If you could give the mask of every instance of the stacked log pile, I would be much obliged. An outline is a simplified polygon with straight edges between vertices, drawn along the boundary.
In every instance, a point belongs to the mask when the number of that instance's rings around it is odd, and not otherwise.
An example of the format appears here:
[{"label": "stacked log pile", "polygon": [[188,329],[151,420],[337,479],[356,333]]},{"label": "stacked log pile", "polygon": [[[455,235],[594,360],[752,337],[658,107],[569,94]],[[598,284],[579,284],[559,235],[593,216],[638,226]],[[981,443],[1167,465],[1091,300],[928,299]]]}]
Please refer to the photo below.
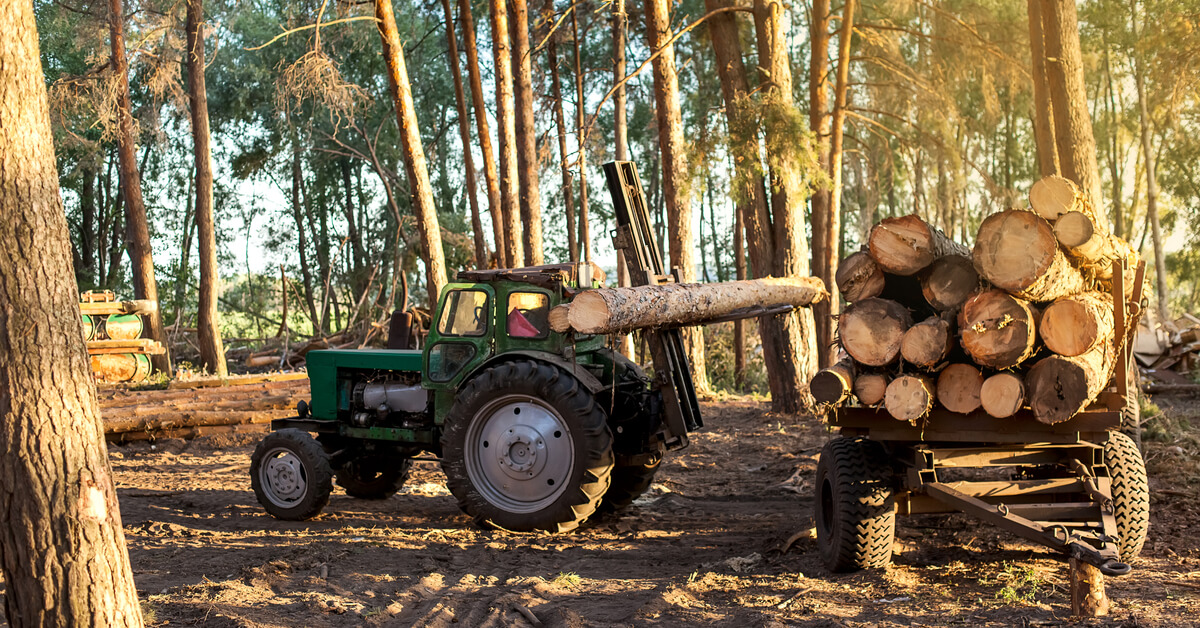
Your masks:
[{"label": "stacked log pile", "polygon": [[[810,390],[818,403],[838,405],[855,396],[861,405],[882,407],[897,420],[918,421],[936,406],[964,415],[981,410],[996,418],[1008,418],[1027,406],[1038,421],[1049,424],[1065,421],[1092,403],[1109,384],[1117,361],[1112,288],[1114,264],[1136,265],[1137,256],[1126,242],[1112,235],[1072,181],[1049,176],[1032,186],[1029,208],[1003,211],[988,216],[979,227],[973,249],[956,242],[914,215],[885,219],[873,227],[866,248],[842,260],[835,280],[848,305],[839,317],[839,341],[845,359],[813,377]],[[1133,287],[1133,272],[1125,273],[1127,295]]]},{"label": "stacked log pile", "polygon": [[297,402],[309,395],[308,379],[303,372],[278,375],[232,378],[222,380],[214,378],[173,382],[168,388],[159,390],[135,390],[116,386],[99,389],[98,396],[107,441],[116,443],[171,438],[192,438],[218,434],[267,432],[272,419],[294,416]]}]

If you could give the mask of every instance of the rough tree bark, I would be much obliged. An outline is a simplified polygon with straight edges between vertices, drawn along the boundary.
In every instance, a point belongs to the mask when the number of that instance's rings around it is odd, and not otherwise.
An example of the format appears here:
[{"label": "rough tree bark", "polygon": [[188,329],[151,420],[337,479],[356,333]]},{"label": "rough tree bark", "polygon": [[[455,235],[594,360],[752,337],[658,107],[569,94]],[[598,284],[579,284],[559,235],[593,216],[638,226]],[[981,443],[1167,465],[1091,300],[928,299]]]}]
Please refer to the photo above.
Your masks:
[{"label": "rough tree bark", "polygon": [[1047,176],[1059,174],[1059,167],[1052,108],[1046,74],[1041,0],[1028,0],[1028,16],[1031,47],[1031,71],[1033,87],[1033,109],[1034,131],[1040,175]]},{"label": "rough tree bark", "polygon": [[576,95],[576,120],[578,145],[577,164],[579,175],[579,241],[581,249],[581,259],[588,262],[592,260],[590,236],[588,187],[586,174],[585,119],[585,111],[586,103],[584,93],[580,37],[578,22],[578,9],[572,12],[573,54]]},{"label": "rough tree bark", "polygon": [[[672,265],[679,268],[681,280],[685,283],[695,282],[695,272],[688,170],[673,46],[669,42],[671,34],[668,0],[646,0],[645,15],[647,44],[651,51],[664,51],[652,62],[657,121],[663,167],[663,187],[666,198],[669,227],[669,250]],[[703,396],[710,393],[704,354],[704,340],[701,330],[686,327],[682,332],[696,390]]]},{"label": "rough tree bark", "polygon": [[446,270],[439,223],[418,126],[407,70],[392,7],[391,0],[376,0],[375,10],[388,76],[390,92],[394,102],[400,132],[401,148],[410,188],[411,200],[426,263],[427,284],[431,308],[435,306],[441,290],[447,281]]},{"label": "rough tree bark", "polygon": [[[486,267],[488,254],[486,242],[483,231],[476,190],[477,188],[473,154],[471,149],[470,126],[470,118],[466,101],[461,73],[454,25],[455,21],[449,0],[442,0],[442,5],[445,16],[448,48],[448,60],[453,80],[463,154],[463,164],[467,188],[465,192],[468,198],[471,213],[474,248],[477,268]],[[481,141],[488,141],[485,135]]]},{"label": "rough tree bark", "polygon": [[[625,89],[626,57],[625,53],[627,17],[624,0],[615,0],[613,4],[613,80],[617,87],[614,97],[614,122],[615,156],[618,161],[629,160],[626,87]],[[623,255],[617,255],[617,286],[631,286],[631,278]],[[635,347],[632,335],[620,336],[618,349],[625,356],[633,359]],[[579,44],[576,40],[576,51]]]},{"label": "rough tree bark", "polygon": [[220,333],[217,294],[219,280],[213,207],[213,179],[209,121],[204,71],[205,59],[203,23],[203,0],[188,0],[186,15],[186,57],[190,111],[194,151],[195,181],[195,212],[199,249],[200,278],[197,328],[201,365],[205,371],[224,377],[229,374]]},{"label": "rough tree bark", "polygon": [[[563,203],[566,221],[568,259],[572,262],[579,261],[576,230],[572,176],[568,161],[567,144],[568,129],[565,119],[558,66],[557,33],[550,36],[547,46],[547,60],[550,72],[552,106],[557,134],[562,184]],[[624,258],[618,254],[619,265]]]},{"label": "rough tree bark", "polygon": [[511,268],[520,266],[525,258],[521,236],[520,215],[518,205],[517,142],[513,107],[514,99],[511,52],[510,48],[507,4],[505,0],[489,0],[489,15],[493,41],[493,58],[496,111],[499,143],[499,181],[501,216],[504,239],[504,265]]},{"label": "rough tree bark", "polygon": [[[1141,66],[1140,58],[1135,53],[1135,81],[1138,99],[1140,140],[1145,161],[1147,215],[1151,226],[1151,235],[1155,258],[1157,308],[1160,322],[1168,320],[1168,290],[1161,224],[1157,203],[1159,192],[1156,169],[1157,164],[1156,153],[1152,138],[1152,121],[1149,114],[1148,99],[1145,86],[1144,70]],[[1134,16],[1134,24],[1138,23]]]},{"label": "rough tree bark", "polygon": [[495,158],[493,151],[479,65],[476,35],[470,3],[466,0],[458,0],[460,22],[462,27],[464,47],[467,56],[468,72],[478,136],[483,161],[489,209],[493,230],[494,243],[498,265],[505,264],[505,250],[503,230],[503,218],[501,210],[501,197]]},{"label": "rough tree bark", "polygon": [[[827,228],[822,240],[827,247],[820,253],[823,257],[821,278],[830,286],[836,274],[840,251],[843,148],[843,128],[846,115],[850,57],[854,20],[855,0],[845,0],[839,36],[839,52],[836,75],[834,104],[830,129],[831,134],[829,158],[830,191]],[[831,363],[835,358],[836,350],[833,339],[834,327],[832,320],[818,327],[818,347],[822,348],[820,359],[822,366]],[[831,291],[831,298],[826,306],[831,313],[838,311],[837,291]]]},{"label": "rough tree bark", "polygon": [[70,239],[61,198],[32,2],[14,2],[0,10],[0,92],[0,209],[6,218],[0,221],[0,504],[0,566],[5,584],[5,609],[9,626],[143,626],[137,593],[126,550],[115,487],[112,480],[88,357],[84,346],[77,291],[71,267]]},{"label": "rough tree bark", "polygon": [[512,61],[514,79],[516,150],[520,216],[523,228],[524,265],[528,266],[541,265],[543,261],[543,249],[536,138],[537,134],[533,109],[532,68],[532,52],[530,47],[528,7],[527,0],[511,0],[509,25],[512,38]]},{"label": "rough tree bark", "polygon": [[[809,25],[810,54],[809,73],[809,125],[817,141],[817,151],[820,168],[828,173],[830,166],[830,132],[828,113],[828,55],[831,9],[829,0],[813,0],[811,9]],[[829,271],[831,260],[836,258],[836,252],[831,252],[833,239],[830,235],[837,228],[831,215],[832,203],[831,189],[820,185],[813,193],[811,201],[812,245],[812,268],[814,275],[827,280],[832,286],[833,273]],[[821,366],[826,366],[828,344],[833,336],[832,301],[829,309],[822,305],[814,309],[816,334]]]},{"label": "rough tree bark", "polygon": [[[141,189],[140,176],[136,155],[136,141],[128,76],[129,71],[125,45],[123,0],[109,0],[109,27],[111,51],[111,70],[116,78],[118,130],[117,136],[120,185],[125,214],[127,246],[131,263],[131,273],[136,299],[159,300],[148,223]],[[149,337],[161,343],[168,351],[152,357],[152,364],[156,370],[171,375],[172,369],[168,345],[161,319],[160,309],[148,316],[150,327]]]}]

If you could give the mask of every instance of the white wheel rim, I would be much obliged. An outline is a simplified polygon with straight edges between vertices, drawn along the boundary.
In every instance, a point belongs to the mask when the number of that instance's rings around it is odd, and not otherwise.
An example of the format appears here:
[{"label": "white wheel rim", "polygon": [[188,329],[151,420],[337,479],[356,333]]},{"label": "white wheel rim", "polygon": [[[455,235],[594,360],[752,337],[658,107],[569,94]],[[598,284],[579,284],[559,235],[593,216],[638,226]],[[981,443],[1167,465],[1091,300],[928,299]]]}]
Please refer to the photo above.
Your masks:
[{"label": "white wheel rim", "polygon": [[284,447],[276,447],[267,452],[260,467],[259,478],[264,496],[273,504],[282,508],[291,508],[303,500],[307,492],[308,484],[307,472],[302,461],[292,450]]},{"label": "white wheel rim", "polygon": [[464,456],[468,479],[482,497],[495,506],[512,513],[533,513],[546,508],[559,498],[567,488],[575,468],[575,448],[573,436],[557,411],[539,400],[520,395],[505,395],[487,404],[472,419],[467,431]]}]

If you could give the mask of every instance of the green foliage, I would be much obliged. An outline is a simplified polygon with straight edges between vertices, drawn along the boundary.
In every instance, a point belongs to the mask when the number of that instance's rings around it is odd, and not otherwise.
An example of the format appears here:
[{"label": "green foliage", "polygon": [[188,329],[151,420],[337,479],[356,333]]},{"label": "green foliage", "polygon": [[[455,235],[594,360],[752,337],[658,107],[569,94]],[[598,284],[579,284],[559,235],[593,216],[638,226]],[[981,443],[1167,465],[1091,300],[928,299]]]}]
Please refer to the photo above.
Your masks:
[{"label": "green foliage", "polygon": [[995,595],[996,599],[1007,604],[1032,604],[1037,602],[1039,597],[1045,597],[1052,591],[1052,587],[1036,573],[1032,567],[1005,562],[1003,571],[999,580],[1005,584]]}]

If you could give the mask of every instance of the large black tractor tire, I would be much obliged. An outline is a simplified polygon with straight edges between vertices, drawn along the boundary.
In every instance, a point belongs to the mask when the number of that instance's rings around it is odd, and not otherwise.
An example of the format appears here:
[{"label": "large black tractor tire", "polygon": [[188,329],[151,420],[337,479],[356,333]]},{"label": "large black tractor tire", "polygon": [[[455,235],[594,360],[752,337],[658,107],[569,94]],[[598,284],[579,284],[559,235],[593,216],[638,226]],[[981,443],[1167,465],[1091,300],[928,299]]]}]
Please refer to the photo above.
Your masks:
[{"label": "large black tractor tire", "polygon": [[895,532],[896,511],[893,490],[893,473],[882,446],[867,440],[838,437],[826,443],[819,458],[815,490],[815,520],[819,552],[823,562],[831,571],[842,572],[885,567],[890,563]]},{"label": "large black tractor tire", "polygon": [[1140,554],[1148,533],[1150,504],[1147,474],[1140,451],[1132,439],[1124,433],[1110,432],[1104,447],[1104,455],[1111,479],[1111,491],[1118,535],[1119,556],[1122,562],[1130,563]]},{"label": "large black tractor tire", "polygon": [[612,471],[610,488],[604,495],[599,511],[606,514],[617,513],[625,509],[649,489],[665,455],[665,447],[659,442],[648,455],[649,457],[640,461],[624,464],[619,458]]},{"label": "large black tractor tire", "polygon": [[544,363],[523,360],[503,363],[485,370],[462,386],[442,428],[443,466],[448,486],[463,510],[481,525],[515,531],[544,530],[558,533],[576,528],[596,510],[609,485],[614,462],[611,433],[604,412],[585,385],[565,370]]},{"label": "large black tractor tire", "polygon": [[332,473],[328,455],[319,443],[307,433],[297,429],[285,429],[270,433],[258,444],[252,456],[250,470],[252,488],[260,504],[274,517],[285,520],[308,520],[318,515],[328,503],[332,487]]},{"label": "large black tractor tire", "polygon": [[404,457],[398,460],[389,460],[379,456],[357,458],[349,460],[335,472],[336,483],[345,490],[347,495],[360,499],[377,500],[386,499],[399,491],[408,478],[412,462]]}]

